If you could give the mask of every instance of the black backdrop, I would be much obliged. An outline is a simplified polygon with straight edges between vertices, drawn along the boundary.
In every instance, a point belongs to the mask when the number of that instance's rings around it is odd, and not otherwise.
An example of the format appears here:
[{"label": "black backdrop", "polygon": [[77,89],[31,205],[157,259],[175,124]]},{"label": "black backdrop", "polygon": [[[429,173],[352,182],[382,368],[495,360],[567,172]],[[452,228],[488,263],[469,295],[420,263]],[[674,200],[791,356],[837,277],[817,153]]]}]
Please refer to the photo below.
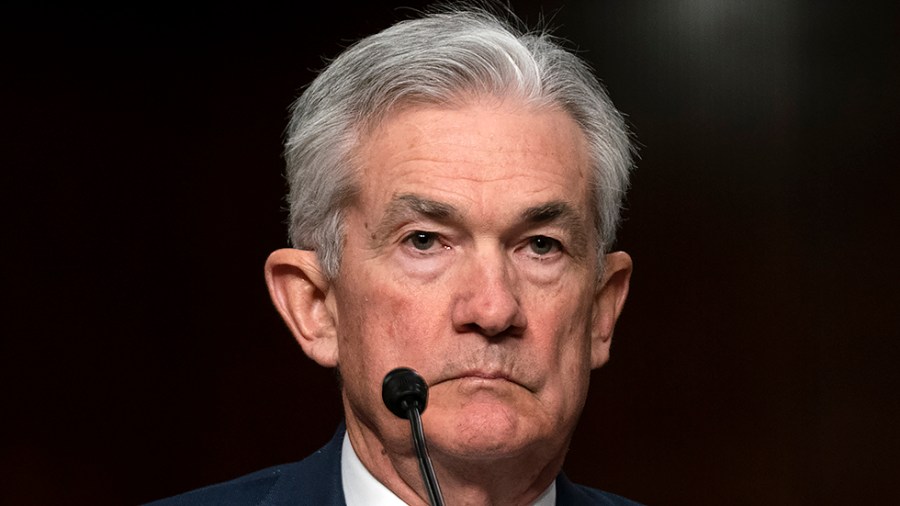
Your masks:
[{"label": "black backdrop", "polygon": [[[268,302],[261,269],[268,251],[285,245],[280,143],[290,100],[342,46],[410,14],[386,2],[333,2],[316,7],[186,7],[147,2],[116,7],[2,6],[2,217],[3,221],[2,418],[0,504],[134,504],[305,456],[327,440],[341,415],[334,378],[305,358]],[[652,504],[829,504],[891,502],[897,480],[898,422],[897,236],[900,87],[900,12],[895,3],[785,1],[557,2],[512,2],[519,15],[534,22],[542,11],[594,64],[643,145],[619,245],[636,259],[632,295],[616,334],[611,363],[593,375],[592,393],[565,467],[574,479]]]}]

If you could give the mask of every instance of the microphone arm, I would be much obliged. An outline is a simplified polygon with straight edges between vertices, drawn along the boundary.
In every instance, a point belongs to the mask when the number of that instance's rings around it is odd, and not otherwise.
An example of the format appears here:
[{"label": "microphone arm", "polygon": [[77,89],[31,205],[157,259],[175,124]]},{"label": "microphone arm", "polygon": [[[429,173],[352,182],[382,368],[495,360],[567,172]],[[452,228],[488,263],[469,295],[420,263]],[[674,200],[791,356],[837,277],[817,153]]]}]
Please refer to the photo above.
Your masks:
[{"label": "microphone arm", "polygon": [[412,436],[422,477],[432,506],[444,506],[444,501],[440,489],[427,449],[421,421],[421,413],[425,410],[427,403],[427,386],[423,378],[413,370],[408,368],[397,368],[388,373],[383,380],[382,397],[385,404],[392,413],[399,417],[410,420]]}]

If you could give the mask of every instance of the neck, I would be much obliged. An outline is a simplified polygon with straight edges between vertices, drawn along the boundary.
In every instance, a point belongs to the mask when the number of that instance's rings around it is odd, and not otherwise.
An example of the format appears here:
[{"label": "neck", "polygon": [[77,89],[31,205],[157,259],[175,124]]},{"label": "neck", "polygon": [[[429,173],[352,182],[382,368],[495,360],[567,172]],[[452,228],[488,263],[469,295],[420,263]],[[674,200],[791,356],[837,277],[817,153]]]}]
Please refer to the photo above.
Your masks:
[{"label": "neck", "polygon": [[[446,454],[435,448],[429,448],[437,477],[444,497],[453,505],[496,505],[523,506],[533,504],[552,483],[561,468],[563,455],[549,457],[537,451],[525,452],[513,457],[472,459]],[[365,425],[348,419],[347,428],[351,443],[358,457],[373,476],[409,505],[428,505],[428,496],[420,472],[416,455],[409,436],[389,448]],[[542,466],[536,466],[536,462],[544,462]]]}]

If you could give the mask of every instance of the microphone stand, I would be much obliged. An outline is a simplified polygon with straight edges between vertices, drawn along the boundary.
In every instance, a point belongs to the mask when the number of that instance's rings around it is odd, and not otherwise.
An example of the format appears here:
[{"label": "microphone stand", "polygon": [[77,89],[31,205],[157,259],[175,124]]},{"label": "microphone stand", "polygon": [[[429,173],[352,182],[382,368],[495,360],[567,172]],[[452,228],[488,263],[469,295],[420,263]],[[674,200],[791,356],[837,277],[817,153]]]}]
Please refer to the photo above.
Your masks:
[{"label": "microphone stand", "polygon": [[408,411],[412,434],[420,470],[428,493],[430,504],[433,506],[443,506],[444,504],[442,496],[437,479],[435,475],[431,461],[427,451],[419,410],[417,406],[411,406]]},{"label": "microphone stand", "polygon": [[411,431],[420,471],[432,506],[444,506],[444,502],[436,476],[428,453],[421,421],[421,415],[420,411],[424,411],[427,403],[427,386],[423,378],[410,368],[397,368],[387,374],[383,382],[382,395],[384,402],[391,412],[401,418],[405,418],[410,421]]}]

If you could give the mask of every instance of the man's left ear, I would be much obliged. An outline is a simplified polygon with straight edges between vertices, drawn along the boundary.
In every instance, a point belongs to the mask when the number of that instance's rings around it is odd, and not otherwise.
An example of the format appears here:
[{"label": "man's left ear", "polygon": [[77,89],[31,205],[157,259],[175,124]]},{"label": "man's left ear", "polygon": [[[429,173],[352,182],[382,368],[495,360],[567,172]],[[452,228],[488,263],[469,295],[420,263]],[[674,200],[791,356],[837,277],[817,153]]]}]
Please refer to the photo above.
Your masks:
[{"label": "man's left ear", "polygon": [[608,362],[611,342],[615,325],[624,305],[628,293],[632,267],[632,260],[628,254],[620,251],[607,254],[604,263],[604,272],[595,295],[593,313],[591,341],[591,360],[592,368],[598,368]]}]

